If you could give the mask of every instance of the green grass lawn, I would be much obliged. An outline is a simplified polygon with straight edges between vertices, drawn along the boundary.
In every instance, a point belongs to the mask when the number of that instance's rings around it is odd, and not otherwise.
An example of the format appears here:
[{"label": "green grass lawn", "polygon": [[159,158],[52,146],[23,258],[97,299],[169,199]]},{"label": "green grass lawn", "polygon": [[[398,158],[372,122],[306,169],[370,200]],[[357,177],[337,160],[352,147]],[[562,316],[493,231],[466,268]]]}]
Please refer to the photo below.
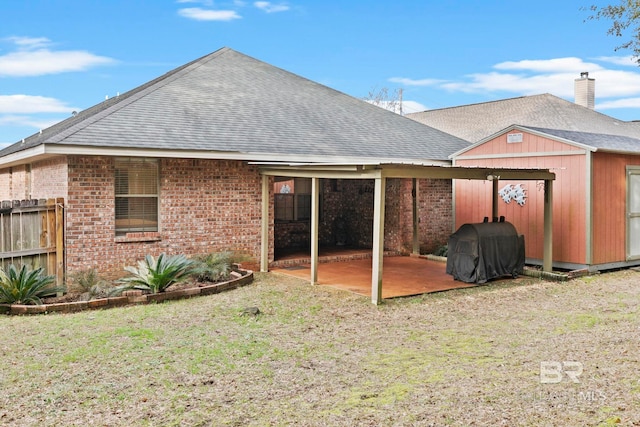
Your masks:
[{"label": "green grass lawn", "polygon": [[[141,426],[278,425],[495,425],[640,425],[640,315],[640,273],[624,271],[557,284],[526,278],[466,289],[386,301],[377,307],[367,298],[279,275],[257,274],[254,284],[225,293],[166,303],[77,313],[18,317],[0,316],[0,391],[0,425],[68,426],[73,425]],[[541,383],[542,362],[577,362],[583,367],[576,383],[562,370],[552,372],[561,381]],[[241,314],[244,307],[258,306],[262,313],[256,317]]]}]

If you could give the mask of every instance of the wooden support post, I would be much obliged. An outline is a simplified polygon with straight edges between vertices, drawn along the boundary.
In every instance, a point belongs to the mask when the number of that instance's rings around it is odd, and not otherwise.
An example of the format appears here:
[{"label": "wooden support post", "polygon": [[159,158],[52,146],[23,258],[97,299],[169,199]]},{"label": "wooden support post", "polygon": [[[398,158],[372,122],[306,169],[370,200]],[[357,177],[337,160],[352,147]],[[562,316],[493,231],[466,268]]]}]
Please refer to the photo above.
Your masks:
[{"label": "wooden support post", "polygon": [[548,272],[552,272],[553,258],[553,217],[552,213],[553,193],[553,180],[544,180],[544,230],[543,253],[543,271]]},{"label": "wooden support post", "polygon": [[318,283],[318,255],[319,223],[319,178],[314,177],[312,180],[311,209],[311,234],[310,238],[311,242],[311,284],[314,285]]},{"label": "wooden support post", "polygon": [[260,272],[268,272],[269,258],[269,216],[270,194],[270,185],[269,187],[270,180],[268,175],[262,175],[262,206],[261,237],[261,244],[260,267]]},{"label": "wooden support post", "polygon": [[492,182],[492,217],[491,221],[492,221],[499,218],[498,208],[499,196],[499,181],[498,177],[494,177],[494,178]]},{"label": "wooden support post", "polygon": [[382,301],[382,283],[383,267],[384,245],[385,199],[386,178],[375,178],[374,195],[373,241],[372,280],[371,298],[373,304],[380,304]]},{"label": "wooden support post", "polygon": [[419,182],[416,178],[412,178],[412,196],[413,228],[413,236],[412,253],[415,255],[420,255],[419,229],[419,222],[418,202],[419,186]]}]

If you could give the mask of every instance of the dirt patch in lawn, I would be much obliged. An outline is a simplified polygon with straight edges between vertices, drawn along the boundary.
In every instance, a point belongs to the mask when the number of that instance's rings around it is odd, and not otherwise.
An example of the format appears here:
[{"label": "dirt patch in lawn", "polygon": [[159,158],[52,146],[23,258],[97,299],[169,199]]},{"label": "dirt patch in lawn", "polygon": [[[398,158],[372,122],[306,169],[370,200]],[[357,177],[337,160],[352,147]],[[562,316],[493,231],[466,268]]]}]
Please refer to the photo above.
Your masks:
[{"label": "dirt patch in lawn", "polygon": [[[640,325],[640,273],[628,270],[556,283],[527,278],[464,289],[385,301],[381,306],[373,306],[368,298],[329,288],[309,285],[306,281],[283,275],[257,274],[253,284],[228,292],[195,299],[72,314],[31,317],[0,317],[0,329],[5,333],[0,345],[0,387],[0,423],[15,425],[257,425],[364,425],[476,426],[553,425],[640,425],[640,380],[638,376]],[[259,307],[260,315],[244,314],[247,307]]]}]

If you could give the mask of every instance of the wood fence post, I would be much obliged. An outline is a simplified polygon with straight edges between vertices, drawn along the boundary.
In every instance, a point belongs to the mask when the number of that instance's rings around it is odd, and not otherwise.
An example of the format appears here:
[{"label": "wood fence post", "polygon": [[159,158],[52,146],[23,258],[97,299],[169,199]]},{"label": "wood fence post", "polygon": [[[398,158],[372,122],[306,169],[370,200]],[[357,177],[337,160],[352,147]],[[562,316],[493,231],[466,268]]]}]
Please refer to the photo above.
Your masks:
[{"label": "wood fence post", "polygon": [[56,256],[56,278],[57,286],[62,286],[64,281],[64,198],[57,198],[55,201],[55,234]]}]

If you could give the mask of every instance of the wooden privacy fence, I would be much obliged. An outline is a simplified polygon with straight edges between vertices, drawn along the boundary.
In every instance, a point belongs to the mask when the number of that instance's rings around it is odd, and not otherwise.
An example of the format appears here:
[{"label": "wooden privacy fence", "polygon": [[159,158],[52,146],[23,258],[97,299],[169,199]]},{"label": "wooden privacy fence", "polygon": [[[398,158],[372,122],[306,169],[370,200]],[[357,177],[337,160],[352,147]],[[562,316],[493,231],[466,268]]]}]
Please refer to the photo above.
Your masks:
[{"label": "wooden privacy fence", "polygon": [[34,269],[43,267],[47,275],[55,275],[57,286],[62,286],[64,278],[64,260],[63,219],[64,199],[35,200],[5,201],[0,202],[0,264],[6,269],[10,263],[18,266],[27,265]]}]

